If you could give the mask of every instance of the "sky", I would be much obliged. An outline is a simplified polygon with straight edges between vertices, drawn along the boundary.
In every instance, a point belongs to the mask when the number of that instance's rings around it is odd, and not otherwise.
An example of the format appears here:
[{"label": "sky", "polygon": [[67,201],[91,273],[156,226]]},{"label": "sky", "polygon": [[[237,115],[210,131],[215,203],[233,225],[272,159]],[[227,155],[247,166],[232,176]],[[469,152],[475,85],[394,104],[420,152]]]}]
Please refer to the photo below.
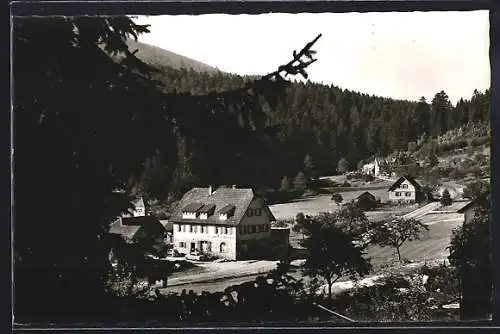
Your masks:
[{"label": "sky", "polygon": [[489,23],[488,10],[465,12],[310,13],[291,14],[275,13],[255,15],[229,15],[225,14],[140,16],[135,19],[137,23],[150,24],[150,33],[139,36],[139,41],[157,46],[202,62],[227,72],[243,75],[263,75],[276,70],[278,66],[291,60],[293,50],[299,50],[321,32],[322,36],[315,45],[317,61],[308,68],[309,80],[359,92],[398,99],[417,100],[423,95],[429,102],[438,91],[445,90],[453,104],[461,98],[470,98],[475,88],[482,91],[490,87],[489,39]]}]

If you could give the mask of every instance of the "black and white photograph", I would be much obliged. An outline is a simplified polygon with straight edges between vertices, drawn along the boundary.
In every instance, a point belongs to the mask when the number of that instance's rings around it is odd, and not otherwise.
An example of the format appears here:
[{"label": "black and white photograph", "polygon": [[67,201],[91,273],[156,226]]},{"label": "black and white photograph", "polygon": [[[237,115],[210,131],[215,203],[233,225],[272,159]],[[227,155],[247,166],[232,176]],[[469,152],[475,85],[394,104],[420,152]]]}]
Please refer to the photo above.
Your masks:
[{"label": "black and white photograph", "polygon": [[491,206],[490,27],[489,10],[466,11],[305,13],[89,16],[12,16],[13,220],[13,322],[19,326],[215,326],[264,326],[276,324],[339,325],[370,323],[454,322],[492,319]]}]

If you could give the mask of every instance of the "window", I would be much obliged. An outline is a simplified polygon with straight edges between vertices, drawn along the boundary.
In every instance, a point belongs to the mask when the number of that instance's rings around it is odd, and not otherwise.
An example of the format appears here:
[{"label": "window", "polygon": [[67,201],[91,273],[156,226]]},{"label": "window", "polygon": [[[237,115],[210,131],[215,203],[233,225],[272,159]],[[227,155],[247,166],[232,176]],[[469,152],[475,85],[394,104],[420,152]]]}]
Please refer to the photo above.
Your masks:
[{"label": "window", "polygon": [[408,184],[402,184],[401,188],[404,189],[408,189]]},{"label": "window", "polygon": [[401,192],[397,192],[394,194],[398,197],[401,196]]},{"label": "window", "polygon": [[190,225],[190,232],[193,233],[194,231],[194,227],[196,226]]},{"label": "window", "polygon": [[244,227],[240,227],[239,230],[240,230],[240,234],[245,234],[245,230]]},{"label": "window", "polygon": [[405,192],[405,196],[407,197],[411,197],[411,192]]},{"label": "window", "polygon": [[216,226],[215,229],[215,234],[219,234],[219,227]]},{"label": "window", "polygon": [[226,227],[224,227],[224,234],[228,234],[228,228]]},{"label": "window", "polygon": [[255,210],[255,216],[261,216],[262,214],[262,209],[260,208],[256,209]]},{"label": "window", "polygon": [[257,226],[253,225],[251,227],[251,233],[256,233],[257,231]]},{"label": "window", "polygon": [[233,229],[234,228],[230,227],[228,229],[228,234],[231,235],[232,235]]},{"label": "window", "polygon": [[182,232],[186,232],[186,225],[182,225]]},{"label": "window", "polygon": [[179,242],[179,247],[182,248],[186,248],[186,243],[184,242]]},{"label": "window", "polygon": [[226,245],[223,241],[220,245],[220,253],[222,253],[226,251]]},{"label": "window", "polygon": [[179,225],[181,224],[177,225],[177,231],[180,232],[181,232],[181,225]]},{"label": "window", "polygon": [[203,231],[204,233],[208,233],[208,226],[203,226]]}]

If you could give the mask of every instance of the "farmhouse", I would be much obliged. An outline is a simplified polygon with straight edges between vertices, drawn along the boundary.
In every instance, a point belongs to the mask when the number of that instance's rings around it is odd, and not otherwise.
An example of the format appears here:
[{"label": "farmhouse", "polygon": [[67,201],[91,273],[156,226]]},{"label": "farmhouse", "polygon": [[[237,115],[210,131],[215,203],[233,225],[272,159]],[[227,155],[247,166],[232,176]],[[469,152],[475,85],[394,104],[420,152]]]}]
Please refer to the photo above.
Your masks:
[{"label": "farmhouse", "polygon": [[423,196],[422,192],[422,188],[418,182],[412,177],[408,175],[404,175],[399,178],[388,190],[388,201],[392,202],[405,203],[409,203],[419,201]]},{"label": "farmhouse", "polygon": [[363,165],[362,170],[363,173],[368,175],[372,175],[376,177],[380,176],[380,175],[384,174],[387,166],[387,162],[381,158],[375,157],[373,162]]},{"label": "farmhouse", "polygon": [[183,196],[170,219],[173,223],[173,238],[174,248],[181,253],[188,254],[206,253],[230,260],[257,258],[268,255],[271,248],[271,233],[270,223],[276,219],[269,209],[260,198],[256,197],[252,189],[234,187],[226,188],[221,187],[214,191],[212,187],[204,188],[193,188]]},{"label": "farmhouse", "polygon": [[120,217],[111,224],[108,233],[121,236],[126,242],[134,244],[149,241],[166,236],[166,232],[165,228],[158,219],[153,216],[139,216],[135,217]]}]

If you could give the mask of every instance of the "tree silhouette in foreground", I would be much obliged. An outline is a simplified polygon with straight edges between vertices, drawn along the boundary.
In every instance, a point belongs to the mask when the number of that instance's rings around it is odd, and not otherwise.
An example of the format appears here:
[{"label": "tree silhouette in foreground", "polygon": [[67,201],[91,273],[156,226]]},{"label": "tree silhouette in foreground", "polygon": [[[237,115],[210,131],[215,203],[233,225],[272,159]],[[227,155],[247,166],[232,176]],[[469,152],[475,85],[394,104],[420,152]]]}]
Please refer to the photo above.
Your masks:
[{"label": "tree silhouette in foreground", "polygon": [[[127,48],[126,39],[148,32],[147,26],[137,25],[128,17],[38,17],[13,19],[15,144],[15,181],[16,225],[14,240],[16,314],[50,316],[104,314],[109,308],[103,300],[103,277],[110,268],[108,257],[110,243],[107,227],[112,220],[130,207],[133,180],[141,178],[145,161],[159,155],[172,174],[177,161],[176,140],[178,133],[200,142],[201,153],[210,155],[213,162],[235,163],[248,152],[260,152],[262,138],[274,136],[277,126],[268,127],[261,106],[256,104],[257,99],[264,99],[273,108],[284,95],[288,82],[283,76],[297,74],[307,77],[306,67],[315,61],[311,47],[319,36],[294,55],[293,60],[271,73],[231,91],[209,93],[199,96],[164,92],[160,83],[151,77],[159,71],[143,63]],[[210,176],[214,183],[231,181],[231,177],[215,166]],[[164,178],[167,188],[171,178]]]},{"label": "tree silhouette in foreground", "polygon": [[314,277],[319,276],[324,279],[328,289],[328,296],[330,300],[332,296],[332,285],[341,278],[348,276],[352,278],[356,276],[363,276],[368,273],[371,268],[369,261],[363,257],[363,251],[364,247],[353,243],[353,239],[351,235],[343,231],[341,227],[337,226],[335,221],[331,219],[323,219],[327,217],[324,216],[319,219],[308,217],[303,221],[300,222],[300,226],[305,235],[305,239],[301,241],[302,246],[306,248],[307,252],[307,256],[303,268],[304,273],[309,276]]},{"label": "tree silhouette in foreground", "polygon": [[397,218],[379,222],[372,225],[371,230],[372,237],[371,238],[371,243],[379,245],[383,247],[386,246],[393,247],[397,253],[399,262],[402,262],[400,249],[403,244],[409,241],[419,240],[425,232],[429,230],[428,226],[413,218],[405,219],[397,216]]}]

